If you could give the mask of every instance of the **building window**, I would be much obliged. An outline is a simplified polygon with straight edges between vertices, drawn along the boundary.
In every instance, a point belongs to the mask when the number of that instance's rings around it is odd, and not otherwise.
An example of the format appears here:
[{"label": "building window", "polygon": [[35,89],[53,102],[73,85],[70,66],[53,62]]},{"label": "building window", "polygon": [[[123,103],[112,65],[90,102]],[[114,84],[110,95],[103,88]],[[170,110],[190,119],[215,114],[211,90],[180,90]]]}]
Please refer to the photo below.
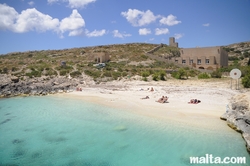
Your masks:
[{"label": "building window", "polygon": [[193,64],[193,60],[190,60],[190,64]]},{"label": "building window", "polygon": [[201,64],[201,59],[198,59],[197,62],[197,64]]},{"label": "building window", "polygon": [[182,64],[186,64],[186,60],[182,60]]},{"label": "building window", "polygon": [[209,59],[206,59],[206,64],[209,64]]},{"label": "building window", "polygon": [[182,49],[182,54],[184,54],[183,50]]},{"label": "building window", "polygon": [[220,49],[218,49],[218,53],[220,53]]},{"label": "building window", "polygon": [[175,63],[178,63],[178,60],[175,60]]}]

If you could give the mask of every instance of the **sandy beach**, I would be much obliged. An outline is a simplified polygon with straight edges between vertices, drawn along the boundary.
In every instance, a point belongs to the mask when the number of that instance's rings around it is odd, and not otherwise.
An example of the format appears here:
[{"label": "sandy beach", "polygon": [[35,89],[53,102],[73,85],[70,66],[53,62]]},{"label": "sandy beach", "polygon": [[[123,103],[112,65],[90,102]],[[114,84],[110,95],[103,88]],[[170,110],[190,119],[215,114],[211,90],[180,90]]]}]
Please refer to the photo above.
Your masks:
[{"label": "sandy beach", "polygon": [[[115,108],[123,109],[132,113],[143,115],[165,120],[174,120],[174,121],[190,125],[197,125],[211,128],[215,127],[217,123],[221,123],[220,117],[226,110],[226,106],[228,103],[230,98],[235,95],[241,93],[242,90],[235,90],[234,81],[231,89],[231,79],[224,78],[226,79],[192,80],[178,80],[172,79],[165,81],[159,81],[157,82],[153,81],[149,82],[134,80],[123,80],[104,83],[90,86],[86,85],[81,87],[83,91],[76,91],[64,94],[68,97],[73,97],[82,99],[86,101],[103,105]],[[168,103],[160,103],[156,102],[161,96],[168,96]],[[197,99],[202,102],[198,104],[187,104],[192,99]],[[149,96],[149,99],[140,99],[146,97]],[[155,91],[149,91],[152,87]]]}]

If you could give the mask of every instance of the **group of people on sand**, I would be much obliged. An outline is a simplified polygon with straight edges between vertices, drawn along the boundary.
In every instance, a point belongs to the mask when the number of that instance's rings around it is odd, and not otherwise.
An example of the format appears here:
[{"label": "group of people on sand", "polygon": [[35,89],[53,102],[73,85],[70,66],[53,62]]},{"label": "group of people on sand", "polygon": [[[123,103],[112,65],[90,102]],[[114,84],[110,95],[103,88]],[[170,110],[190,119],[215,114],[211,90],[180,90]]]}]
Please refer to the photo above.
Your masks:
[{"label": "group of people on sand", "polygon": [[160,98],[155,102],[163,103],[167,103],[168,97],[167,96],[163,96]]},{"label": "group of people on sand", "polygon": [[[168,103],[168,101],[169,97],[165,96],[163,96],[156,101],[156,102],[163,103]],[[192,99],[187,103],[192,104],[197,104],[201,102],[200,100],[196,99]],[[154,88],[152,87],[150,88],[149,88],[146,90],[153,92],[154,90]],[[147,97],[140,98],[143,99],[149,99],[149,96],[145,96]]]},{"label": "group of people on sand", "polygon": [[189,103],[188,101],[189,104],[197,104],[201,102],[200,100],[196,99],[191,99]]}]

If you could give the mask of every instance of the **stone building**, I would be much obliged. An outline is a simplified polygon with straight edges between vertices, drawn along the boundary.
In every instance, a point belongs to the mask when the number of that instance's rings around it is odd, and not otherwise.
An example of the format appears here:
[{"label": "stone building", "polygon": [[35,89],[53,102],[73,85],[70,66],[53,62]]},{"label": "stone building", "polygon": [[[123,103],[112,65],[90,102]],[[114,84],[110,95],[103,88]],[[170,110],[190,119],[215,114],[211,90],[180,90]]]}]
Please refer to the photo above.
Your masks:
[{"label": "stone building", "polygon": [[184,48],[180,49],[180,57],[178,57],[174,58],[174,62],[180,64],[189,66],[195,68],[200,69],[215,70],[219,68],[228,66],[228,55],[226,51],[220,46],[215,46],[217,47],[212,47],[192,48]]},{"label": "stone building", "polygon": [[110,60],[110,56],[106,53],[104,52],[100,52],[98,53],[94,53],[94,58],[96,63],[105,63],[109,61]]},{"label": "stone building", "polygon": [[[180,48],[180,57],[173,57],[171,60],[175,63],[180,64],[199,69],[214,70],[215,70],[219,68],[228,66],[228,53],[220,46],[216,46],[214,47],[210,47],[184,48]],[[178,43],[174,43],[176,42],[172,36],[170,39],[169,37],[169,45],[178,47]]]},{"label": "stone building", "polygon": [[174,37],[170,37],[169,40],[169,46],[176,47],[178,48],[178,43],[175,42],[175,38]]}]

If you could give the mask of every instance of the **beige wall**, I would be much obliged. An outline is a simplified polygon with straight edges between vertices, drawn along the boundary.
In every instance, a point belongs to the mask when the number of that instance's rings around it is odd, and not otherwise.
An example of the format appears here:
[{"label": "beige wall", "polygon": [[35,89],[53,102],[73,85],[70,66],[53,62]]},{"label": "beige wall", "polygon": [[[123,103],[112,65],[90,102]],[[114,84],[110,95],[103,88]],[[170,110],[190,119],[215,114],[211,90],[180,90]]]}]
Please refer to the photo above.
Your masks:
[{"label": "beige wall", "polygon": [[[186,48],[180,49],[180,52],[181,54],[179,58],[175,58],[174,60],[176,63],[194,67],[196,68],[200,68],[205,69],[214,70],[221,67],[228,66],[228,55],[226,51],[221,47],[217,46],[219,47],[212,47],[192,48]],[[190,61],[194,62],[193,63],[192,65]]]},{"label": "beige wall", "polygon": [[95,61],[98,63],[104,63],[109,61],[110,60],[110,56],[107,54],[103,52],[99,53],[94,53]]}]

